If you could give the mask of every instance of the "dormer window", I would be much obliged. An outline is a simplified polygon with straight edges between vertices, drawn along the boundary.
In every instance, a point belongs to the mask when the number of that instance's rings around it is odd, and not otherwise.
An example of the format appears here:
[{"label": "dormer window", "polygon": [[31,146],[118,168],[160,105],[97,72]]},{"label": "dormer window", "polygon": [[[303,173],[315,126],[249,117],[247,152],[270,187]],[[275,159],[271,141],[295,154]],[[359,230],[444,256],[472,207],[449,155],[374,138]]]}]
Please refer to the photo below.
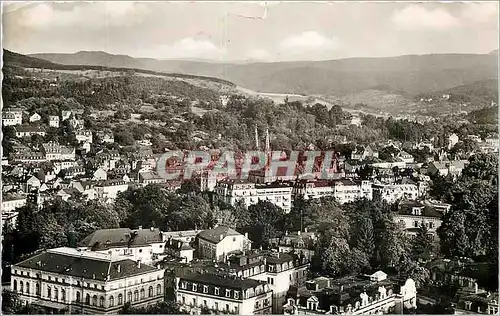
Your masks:
[{"label": "dormer window", "polygon": [[217,286],[214,291],[215,296],[216,295],[219,295],[220,291],[220,290]]},{"label": "dormer window", "polygon": [[471,308],[472,302],[468,301],[466,301],[465,304],[465,309],[467,310],[471,310]]},{"label": "dormer window", "polygon": [[208,293],[208,287],[209,286],[205,285],[203,287],[203,293]]},{"label": "dormer window", "polygon": [[193,283],[193,291],[197,291],[197,284],[195,283]]},{"label": "dormer window", "polygon": [[238,291],[234,291],[234,299],[239,299],[239,292]]},{"label": "dormer window", "polygon": [[226,295],[226,297],[230,297],[230,290],[228,289],[226,289],[225,297]]},{"label": "dormer window", "polygon": [[181,287],[182,289],[186,289],[187,286],[186,282],[181,282]]}]

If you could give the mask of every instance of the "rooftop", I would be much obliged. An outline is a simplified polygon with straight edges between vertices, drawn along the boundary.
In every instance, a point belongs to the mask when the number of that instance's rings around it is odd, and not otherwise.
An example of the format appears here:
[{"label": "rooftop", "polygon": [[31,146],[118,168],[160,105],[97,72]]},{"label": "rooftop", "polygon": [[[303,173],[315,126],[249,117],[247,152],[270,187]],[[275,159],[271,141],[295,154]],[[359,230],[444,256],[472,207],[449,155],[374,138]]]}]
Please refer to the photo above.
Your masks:
[{"label": "rooftop", "polygon": [[81,278],[98,280],[102,281],[111,280],[124,278],[130,276],[151,272],[158,269],[145,264],[138,266],[136,262],[121,256],[113,256],[87,251],[80,251],[72,248],[62,247],[45,251],[15,265],[15,266],[44,271]]},{"label": "rooftop", "polygon": [[206,240],[213,243],[218,243],[227,236],[237,236],[241,235],[241,234],[229,227],[225,226],[219,226],[213,229],[201,231],[198,235],[199,238]]}]

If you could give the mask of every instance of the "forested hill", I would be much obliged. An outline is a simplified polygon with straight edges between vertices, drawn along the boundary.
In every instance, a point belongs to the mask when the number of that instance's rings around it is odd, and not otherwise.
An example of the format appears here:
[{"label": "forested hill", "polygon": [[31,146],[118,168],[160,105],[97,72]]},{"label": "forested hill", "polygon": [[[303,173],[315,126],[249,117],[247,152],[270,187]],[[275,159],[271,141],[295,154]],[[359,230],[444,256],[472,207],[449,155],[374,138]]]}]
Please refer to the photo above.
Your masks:
[{"label": "forested hill", "polygon": [[464,104],[473,104],[477,106],[490,106],[492,101],[495,102],[498,100],[498,79],[486,79],[461,85],[451,88],[430,93],[418,95],[417,98],[432,98],[437,99],[446,94],[450,95],[449,101],[452,102]]},{"label": "forested hill", "polygon": [[3,52],[3,58],[4,66],[15,66],[25,68],[34,68],[58,70],[96,70],[118,72],[133,72],[151,75],[156,75],[173,77],[181,79],[192,79],[212,81],[218,83],[234,86],[234,84],[230,81],[212,77],[186,74],[173,73],[169,73],[144,69],[125,67],[109,67],[105,65],[67,64],[54,63],[43,59],[20,54],[4,49]]},{"label": "forested hill", "polygon": [[123,55],[115,55],[102,52],[78,52],[73,54],[33,54],[32,56],[59,63],[70,65],[83,64],[142,69],[209,76],[228,80],[238,85],[255,91],[285,93],[333,95],[343,95],[381,86],[393,91],[404,91],[409,94],[427,93],[487,79],[497,79],[498,61],[495,54],[446,54],[412,55],[378,58],[354,58],[319,61],[304,61],[236,64],[237,63],[216,63],[180,60],[160,60],[148,58],[135,58]]}]

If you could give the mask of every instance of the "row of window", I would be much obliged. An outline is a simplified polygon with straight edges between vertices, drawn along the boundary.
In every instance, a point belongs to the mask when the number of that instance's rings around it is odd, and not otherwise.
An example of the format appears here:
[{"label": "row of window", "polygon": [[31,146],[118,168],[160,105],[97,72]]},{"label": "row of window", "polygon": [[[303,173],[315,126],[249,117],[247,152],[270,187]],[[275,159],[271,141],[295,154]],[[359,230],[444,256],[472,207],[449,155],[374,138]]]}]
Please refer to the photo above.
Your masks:
[{"label": "row of window", "polygon": [[[234,299],[239,299],[240,295],[239,296],[240,292],[239,291],[233,290],[234,294],[233,295]],[[231,298],[231,291],[230,289],[226,289],[225,292],[225,297]],[[183,289],[187,289],[187,282],[181,282],[180,286],[182,290]],[[214,290],[214,295],[220,295],[220,289],[219,287],[215,287]],[[192,285],[192,291],[198,291],[198,284],[194,283]],[[202,285],[203,291],[203,293],[208,293],[208,285]]]},{"label": "row of window", "polygon": [[[220,311],[219,303],[218,302],[214,302],[213,307],[208,305],[208,304],[207,300],[203,300],[199,307],[204,308],[211,308],[215,310],[216,311]],[[196,298],[193,298],[189,305],[195,307],[197,306],[197,302]],[[229,304],[225,304],[225,308],[221,311],[230,312],[230,306]],[[239,310],[238,306],[235,306],[233,312],[236,314],[238,314]],[[186,305],[186,299],[183,295],[182,297],[182,304],[185,305]]]},{"label": "row of window", "polygon": [[[66,291],[62,288],[59,292],[59,288],[54,287],[54,295],[52,295],[52,286],[47,285],[46,297],[51,300],[54,299],[58,302],[60,300],[64,302],[66,301]],[[21,281],[19,283],[19,292],[23,293],[30,294],[30,283]],[[143,287],[140,291],[136,290],[134,291],[134,295],[133,297],[134,301],[145,298],[145,290]],[[35,286],[35,292],[37,296],[41,296],[40,288],[40,284],[36,283]],[[153,286],[150,286],[148,290],[148,297],[152,297],[154,295],[154,291]],[[85,304],[90,305],[91,303],[91,299],[90,294],[87,293],[85,300]],[[156,295],[161,295],[162,293],[161,285],[158,283],[156,290]],[[92,299],[92,305],[97,306],[98,297],[95,294]],[[81,302],[81,296],[80,291],[76,291],[76,302]],[[114,297],[110,295],[109,302],[109,307],[114,307]],[[99,299],[99,306],[104,308],[104,298],[102,295]],[[123,295],[119,293],[118,298],[118,303],[119,305],[123,304]],[[14,287],[14,291],[18,292],[18,285],[17,280],[14,280],[13,287]],[[128,301],[131,302],[132,300],[132,293],[130,290],[128,293]]]}]

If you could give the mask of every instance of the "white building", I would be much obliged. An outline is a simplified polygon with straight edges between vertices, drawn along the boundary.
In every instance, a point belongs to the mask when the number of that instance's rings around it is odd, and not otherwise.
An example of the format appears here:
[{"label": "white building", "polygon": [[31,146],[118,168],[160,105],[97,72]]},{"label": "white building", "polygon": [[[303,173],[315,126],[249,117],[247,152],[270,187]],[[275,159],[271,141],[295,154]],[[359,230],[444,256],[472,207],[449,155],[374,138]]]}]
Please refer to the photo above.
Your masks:
[{"label": "white building", "polygon": [[82,129],[83,130],[79,130],[75,131],[75,136],[78,142],[81,143],[86,143],[84,142],[92,143],[92,133],[90,130],[86,130]]},{"label": "white building", "polygon": [[106,202],[111,202],[115,200],[119,192],[123,192],[127,190],[129,186],[129,182],[124,181],[119,179],[115,180],[109,180],[103,181],[95,185],[95,190],[98,198],[102,199]]},{"label": "white building", "polygon": [[96,137],[99,142],[102,143],[114,143],[114,136],[112,131],[97,131],[96,133]]},{"label": "white building", "polygon": [[459,141],[459,136],[454,133],[448,137],[448,149],[450,149],[456,145]]},{"label": "white building", "polygon": [[460,175],[462,171],[467,165],[470,162],[466,160],[456,160],[452,161],[441,161],[431,162],[428,166],[427,171],[430,175],[434,175],[438,174],[443,177],[450,175],[456,177]]},{"label": "white building", "polygon": [[266,282],[249,279],[242,279],[235,276],[231,277],[206,273],[202,274],[198,273],[193,273],[175,279],[175,284],[176,302],[182,305],[184,309],[193,313],[200,313],[204,310],[210,310],[217,314],[226,313],[246,315],[263,314],[271,314],[272,300],[272,291]]},{"label": "white building", "polygon": [[[412,279],[408,279],[402,284],[388,280],[385,273],[379,271],[364,279],[356,277],[347,277],[345,279],[331,279],[324,277],[319,277],[313,280],[309,281],[305,288],[299,290],[296,298],[290,297],[284,307],[284,315],[317,315],[326,314],[349,315],[366,315],[373,314],[377,315],[388,314],[403,314],[404,308],[416,308],[417,294],[415,283]],[[334,304],[325,309],[325,305]],[[338,298],[333,301],[330,299],[333,297]]]},{"label": "white building", "polygon": [[134,307],[145,307],[156,304],[164,300],[164,270],[131,260],[122,256],[112,256],[89,251],[80,251],[76,249],[63,247],[48,250],[34,256],[19,263],[12,265],[11,289],[18,294],[21,301],[41,306],[48,312],[58,312],[92,314],[118,314],[125,303],[130,303]]},{"label": "white building", "polygon": [[256,204],[260,201],[267,201],[281,208],[287,213],[289,213],[291,209],[292,195],[292,186],[288,183],[282,183],[276,182],[268,184],[258,184],[247,181],[239,180],[226,180],[218,183],[215,187],[215,191],[218,196],[228,204],[235,205],[238,201],[242,201],[247,207],[251,205]]},{"label": "white building", "polygon": [[45,159],[48,161],[56,160],[75,161],[75,149],[65,146],[59,144],[55,142],[42,143],[42,151],[45,155]]},{"label": "white building", "polygon": [[401,199],[416,200],[419,196],[419,187],[415,184],[373,184],[373,188],[374,194],[377,194],[381,199],[386,201],[387,203],[391,204]]},{"label": "white building", "polygon": [[41,116],[37,113],[36,112],[34,113],[29,117],[29,121],[32,122],[36,122],[41,120]]},{"label": "white building", "polygon": [[5,223],[8,223],[15,227],[18,213],[17,209],[26,205],[27,200],[26,195],[20,194],[8,194],[2,196],[2,221],[1,223],[3,228]]},{"label": "white building", "polygon": [[398,212],[393,216],[393,220],[397,223],[403,226],[409,235],[415,235],[422,224],[425,225],[430,233],[435,234],[438,227],[440,227],[442,222],[441,218],[443,214],[438,211],[432,206],[417,202],[408,201],[400,204]]},{"label": "white building", "polygon": [[35,135],[45,136],[46,134],[45,130],[43,127],[37,126],[16,126],[15,129],[16,137],[20,138],[23,137],[27,137]]},{"label": "white building", "polygon": [[227,256],[232,253],[245,251],[251,249],[251,242],[246,234],[243,235],[228,227],[224,226],[219,226],[213,229],[201,231],[197,236],[198,244],[198,257],[203,258],[212,259],[218,261],[225,261]]},{"label": "white building", "polygon": [[328,196],[332,196],[341,204],[352,202],[357,199],[367,198],[367,199],[371,200],[373,196],[372,189],[372,183],[369,181],[354,181],[350,179],[342,179],[338,180],[322,180],[297,182],[294,189],[294,195],[301,196],[305,199],[313,199]]},{"label": "white building", "polygon": [[8,126],[21,125],[22,123],[22,114],[23,114],[22,110],[13,108],[8,108],[10,109],[4,109],[2,112],[2,120],[3,126]]},{"label": "white building", "polygon": [[158,228],[144,228],[140,227],[134,231],[128,228],[106,229],[102,229],[98,230],[84,238],[82,241],[78,243],[78,247],[83,250],[96,252],[113,255],[118,255],[125,256],[135,261],[140,260],[145,263],[150,263],[156,260],[157,255],[164,253],[164,248],[165,242],[163,241],[162,234]]},{"label": "white building", "polygon": [[410,154],[405,151],[400,151],[397,156],[400,160],[406,163],[414,163],[414,157]]},{"label": "white building", "polygon": [[52,127],[59,128],[60,125],[59,116],[49,116],[49,126]]}]

